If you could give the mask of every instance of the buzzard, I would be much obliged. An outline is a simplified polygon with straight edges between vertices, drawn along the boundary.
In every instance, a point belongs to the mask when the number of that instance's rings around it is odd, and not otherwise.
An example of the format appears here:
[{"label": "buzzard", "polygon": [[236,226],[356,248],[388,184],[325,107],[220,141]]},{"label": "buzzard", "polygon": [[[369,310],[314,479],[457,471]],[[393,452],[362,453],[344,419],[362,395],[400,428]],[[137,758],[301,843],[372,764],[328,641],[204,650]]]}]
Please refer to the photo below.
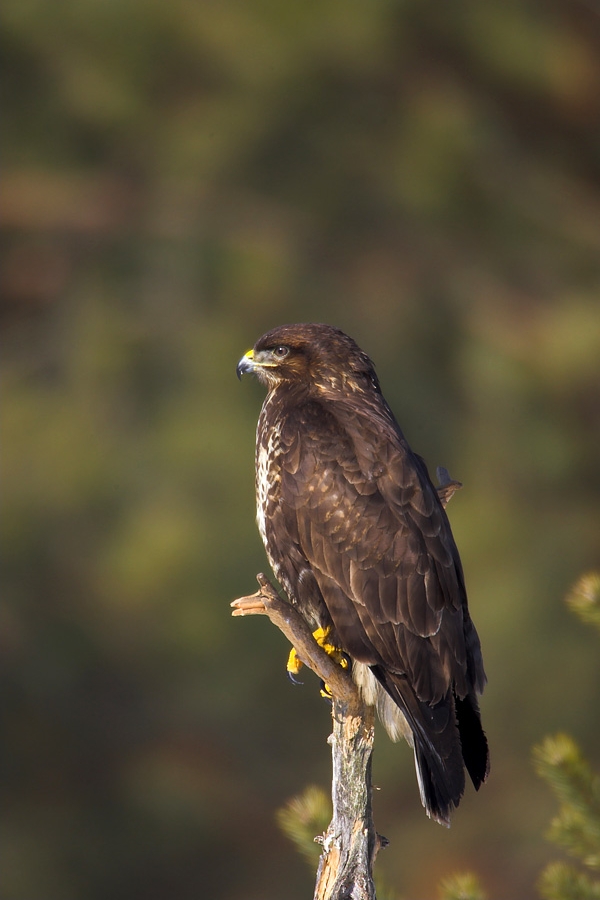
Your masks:
[{"label": "buzzard", "polygon": [[268,390],[258,422],[256,452],[257,522],[270,564],[289,598],[330,651],[345,654],[365,701],[374,706],[393,741],[403,736],[413,748],[421,799],[428,815],[445,826],[464,793],[466,767],[476,790],[489,774],[488,745],[481,724],[477,698],[486,681],[478,635],[470,618],[461,563],[447,517],[422,459],[411,450],[382,393],[372,362],[351,338],[338,329],[324,324],[283,325],[263,335],[238,364],[237,373],[253,373]]}]

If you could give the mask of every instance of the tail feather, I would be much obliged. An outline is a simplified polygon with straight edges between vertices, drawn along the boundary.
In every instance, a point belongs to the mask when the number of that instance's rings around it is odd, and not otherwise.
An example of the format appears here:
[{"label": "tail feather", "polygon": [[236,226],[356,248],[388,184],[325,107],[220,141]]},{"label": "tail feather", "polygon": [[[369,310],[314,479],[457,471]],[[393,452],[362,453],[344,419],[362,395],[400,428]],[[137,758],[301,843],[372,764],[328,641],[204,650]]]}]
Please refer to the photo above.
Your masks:
[{"label": "tail feather", "polygon": [[481,725],[479,707],[475,694],[469,694],[464,699],[455,697],[456,713],[464,762],[476,790],[485,782],[489,773],[489,753],[487,740]]},{"label": "tail feather", "polygon": [[455,698],[452,692],[434,706],[419,700],[405,678],[390,672],[379,666],[373,666],[373,673],[403,713],[412,731],[416,770],[422,803],[428,815],[441,824],[449,827],[451,812],[457,807],[464,792],[466,767],[476,788],[486,779],[489,769],[487,743],[480,723],[478,706],[475,697]]},{"label": "tail feather", "polygon": [[414,752],[415,766],[421,801],[428,816],[445,827],[450,827],[451,821],[451,814],[460,801],[464,790],[464,775],[461,783],[449,785],[447,779],[437,771],[438,767],[437,761],[426,752],[417,740],[414,745]]}]

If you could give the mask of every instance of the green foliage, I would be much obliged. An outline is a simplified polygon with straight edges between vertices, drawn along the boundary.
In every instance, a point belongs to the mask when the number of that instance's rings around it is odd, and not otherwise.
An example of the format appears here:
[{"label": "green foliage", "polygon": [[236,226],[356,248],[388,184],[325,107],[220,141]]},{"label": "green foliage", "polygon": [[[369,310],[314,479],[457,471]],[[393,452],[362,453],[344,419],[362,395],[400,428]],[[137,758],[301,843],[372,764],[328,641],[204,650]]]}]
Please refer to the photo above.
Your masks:
[{"label": "green foliage", "polygon": [[[568,735],[561,734],[546,738],[543,743],[534,748],[534,762],[539,775],[547,782],[554,792],[560,804],[559,812],[551,822],[548,838],[575,858],[579,859],[584,867],[597,872],[600,868],[600,777],[594,774],[575,743]],[[543,872],[539,882],[540,893],[547,900],[590,900],[600,897],[600,880],[590,880],[588,875],[577,870],[573,866],[561,863],[552,863]]]},{"label": "green foliage", "polygon": [[539,879],[538,886],[541,896],[546,900],[600,900],[600,882],[591,880],[587,875],[579,871],[569,864],[562,862],[553,862],[548,865]]},{"label": "green foliage", "polygon": [[[596,872],[600,870],[600,776],[593,771],[574,740],[565,733],[547,738],[533,749],[534,764],[538,773],[552,789],[559,802],[559,812],[552,820],[548,835],[549,839],[579,861],[585,868]],[[563,862],[548,864],[539,881],[539,890],[545,900],[597,900],[600,896],[600,880],[592,880],[587,873]],[[582,619],[595,625],[599,624],[598,607],[600,587],[600,578],[596,572],[582,577],[567,596],[567,603]]]},{"label": "green foliage", "polygon": [[475,875],[471,873],[461,873],[445,878],[440,885],[440,900],[487,900],[487,896],[481,887]]},{"label": "green foliage", "polygon": [[600,777],[594,774],[572,738],[564,734],[546,738],[540,745],[534,747],[534,761],[538,774],[550,785],[560,804],[559,812],[552,822],[548,838],[580,859],[587,867],[600,869]]},{"label": "green foliage", "polygon": [[567,595],[566,601],[571,610],[584,622],[591,624],[600,630],[600,572],[591,572],[582,576]]},{"label": "green foliage", "polygon": [[302,793],[290,799],[285,806],[277,810],[277,821],[283,832],[287,835],[307,861],[315,868],[321,853],[320,843],[315,839],[326,831],[332,816],[332,807],[331,800],[324,790],[314,785],[308,785]]}]

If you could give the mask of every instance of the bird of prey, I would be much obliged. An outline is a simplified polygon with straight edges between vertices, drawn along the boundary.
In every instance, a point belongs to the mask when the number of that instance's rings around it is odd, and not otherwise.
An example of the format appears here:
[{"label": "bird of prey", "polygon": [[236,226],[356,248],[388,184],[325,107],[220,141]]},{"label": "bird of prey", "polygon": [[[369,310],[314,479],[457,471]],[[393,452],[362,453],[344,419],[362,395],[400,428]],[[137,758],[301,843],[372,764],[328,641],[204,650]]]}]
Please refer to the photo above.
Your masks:
[{"label": "bird of prey", "polygon": [[469,614],[462,567],[449,522],[423,460],[411,450],[382,392],[371,360],[351,338],[338,329],[324,324],[282,325],[262,336],[238,363],[237,374],[253,373],[268,390],[258,422],[256,452],[257,522],[270,564],[288,597],[330,652],[344,655],[366,703],[374,706],[393,741],[404,736],[413,748],[421,799],[428,815],[446,826],[464,791],[466,769],[477,790],[489,772],[488,746],[481,724],[477,697],[486,682],[478,636]]}]

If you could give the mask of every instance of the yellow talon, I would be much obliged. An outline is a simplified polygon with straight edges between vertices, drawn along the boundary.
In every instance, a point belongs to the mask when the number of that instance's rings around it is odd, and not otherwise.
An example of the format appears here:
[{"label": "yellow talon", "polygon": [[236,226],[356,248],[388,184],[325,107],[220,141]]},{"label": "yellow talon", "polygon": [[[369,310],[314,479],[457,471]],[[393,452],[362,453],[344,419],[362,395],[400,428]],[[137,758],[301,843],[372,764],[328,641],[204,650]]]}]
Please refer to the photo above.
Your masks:
[{"label": "yellow talon", "polygon": [[[349,660],[345,653],[328,641],[330,629],[320,628],[313,632],[313,636],[321,648],[344,669],[349,668]],[[296,678],[303,665],[294,647],[289,654],[286,667],[288,675],[292,681],[296,682]],[[331,700],[332,696],[329,686],[323,683],[320,693],[324,697]]]},{"label": "yellow talon", "polygon": [[349,663],[346,654],[327,640],[330,633],[330,628],[325,629],[319,628],[312,634],[316,641],[325,651],[331,657],[340,665],[344,668],[348,668]]},{"label": "yellow talon", "polygon": [[303,665],[302,661],[300,660],[294,647],[289,654],[286,667],[288,675],[293,679],[300,671]]}]

